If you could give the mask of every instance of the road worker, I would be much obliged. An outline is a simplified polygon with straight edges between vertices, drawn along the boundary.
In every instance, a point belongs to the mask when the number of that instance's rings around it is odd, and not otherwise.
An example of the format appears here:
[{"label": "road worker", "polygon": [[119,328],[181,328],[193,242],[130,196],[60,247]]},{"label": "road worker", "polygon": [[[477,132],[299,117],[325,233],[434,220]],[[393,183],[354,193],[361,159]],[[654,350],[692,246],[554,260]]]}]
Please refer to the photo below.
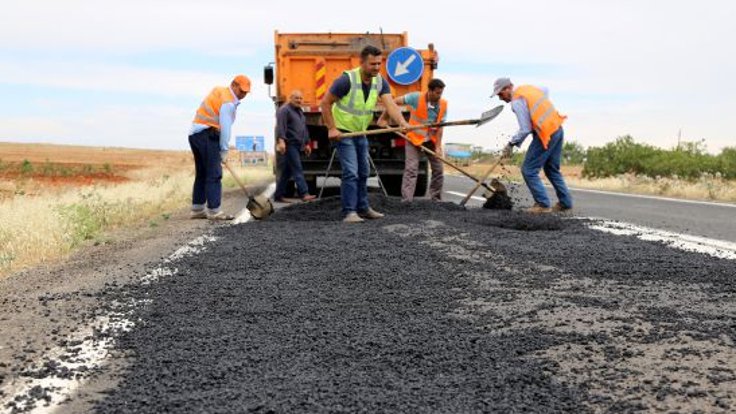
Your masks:
[{"label": "road worker", "polygon": [[[402,202],[412,202],[414,195],[417,181],[419,160],[421,153],[419,146],[423,146],[431,150],[441,157],[443,153],[442,146],[443,128],[428,128],[410,131],[406,134],[411,142],[406,143],[405,150],[405,165],[401,190]],[[432,79],[428,85],[428,90],[422,93],[418,92],[409,93],[394,100],[397,105],[408,105],[410,109],[410,125],[430,124],[446,121],[447,113],[447,103],[442,97],[446,85],[441,79]],[[437,157],[427,154],[432,172],[430,187],[430,198],[435,201],[441,201],[443,186],[443,164]],[[385,111],[378,124],[382,126],[386,124]]]},{"label": "road worker", "polygon": [[342,170],[341,194],[343,221],[347,223],[357,223],[369,219],[381,219],[384,215],[372,209],[369,204],[367,190],[367,181],[370,171],[368,140],[366,136],[339,139],[341,133],[366,131],[374,118],[374,111],[379,100],[383,105],[391,118],[402,127],[408,128],[409,124],[404,118],[398,106],[394,103],[388,83],[380,74],[382,62],[382,50],[370,45],[363,48],[360,55],[360,66],[345,72],[336,79],[321,102],[322,115],[328,130],[328,138],[337,140],[337,149]]},{"label": "road worker", "polygon": [[215,87],[205,98],[196,112],[189,137],[189,141],[195,164],[195,178],[193,188],[191,218],[198,219],[207,218],[213,220],[233,220],[233,216],[224,213],[221,209],[222,187],[222,166],[227,160],[232,125],[235,119],[237,107],[250,91],[251,85],[249,78],[243,75],[239,75],[234,78],[229,86]]},{"label": "road worker", "polygon": [[[510,104],[518,119],[519,129],[504,148],[503,157],[510,158],[514,147],[519,147],[530,133],[534,137],[527,151],[522,168],[522,174],[535,202],[534,206],[526,211],[533,213],[564,212],[572,209],[573,201],[560,170],[564,136],[562,124],[566,117],[559,114],[549,99],[548,89],[524,84],[515,88],[509,78],[500,78],[495,81],[492,97],[497,96],[503,101]],[[556,193],[559,202],[552,206],[539,174],[542,168]]]},{"label": "road worker", "polygon": [[280,156],[278,160],[279,176],[273,200],[283,202],[291,202],[284,198],[290,178],[294,180],[299,198],[305,201],[313,201],[316,197],[308,193],[308,188],[304,175],[300,155],[303,151],[308,157],[311,153],[310,140],[305,116],[302,109],[303,95],[300,90],[293,90],[290,95],[288,102],[280,107],[276,115],[276,151]]}]

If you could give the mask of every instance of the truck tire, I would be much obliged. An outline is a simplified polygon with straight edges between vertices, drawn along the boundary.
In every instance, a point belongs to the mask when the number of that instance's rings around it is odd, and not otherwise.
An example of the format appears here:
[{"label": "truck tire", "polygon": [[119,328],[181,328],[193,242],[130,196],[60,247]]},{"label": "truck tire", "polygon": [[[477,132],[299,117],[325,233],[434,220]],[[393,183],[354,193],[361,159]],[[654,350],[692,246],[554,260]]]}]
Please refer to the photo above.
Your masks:
[{"label": "truck tire", "polygon": [[386,190],[389,196],[393,196],[400,197],[401,193],[402,175],[381,175],[381,182]]},{"label": "truck tire", "polygon": [[426,196],[429,180],[429,174],[419,174],[417,178],[417,182],[416,184],[414,196],[417,197],[422,197]]},{"label": "truck tire", "polygon": [[317,177],[312,175],[306,175],[305,178],[308,189],[309,194],[313,195],[317,195],[319,191],[317,187]]},{"label": "truck tire", "polygon": [[[401,197],[401,190],[403,175],[382,175],[381,180],[389,196]],[[428,174],[421,174],[417,177],[417,181],[415,191],[415,197],[424,197],[426,194],[428,186]]]}]

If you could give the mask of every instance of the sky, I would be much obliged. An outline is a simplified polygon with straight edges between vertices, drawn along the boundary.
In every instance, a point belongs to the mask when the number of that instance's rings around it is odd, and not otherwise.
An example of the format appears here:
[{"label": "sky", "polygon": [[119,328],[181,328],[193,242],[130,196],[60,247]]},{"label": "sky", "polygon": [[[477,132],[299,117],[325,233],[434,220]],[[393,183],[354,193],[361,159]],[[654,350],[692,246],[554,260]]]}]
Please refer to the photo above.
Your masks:
[{"label": "sky", "polygon": [[[736,131],[730,128],[736,106],[736,54],[732,43],[736,37],[736,2],[708,0],[697,1],[563,0],[416,2],[279,1],[275,2],[160,0],[139,1],[27,0],[4,5],[0,20],[0,141],[33,142],[167,149],[188,149],[187,136],[196,107],[213,86],[227,85],[234,75],[242,72],[253,79],[253,91],[239,107],[233,135],[265,135],[269,148],[273,141],[274,108],[262,79],[262,67],[273,59],[273,32],[284,32],[409,32],[410,47],[423,48],[434,42],[441,58],[436,76],[445,81],[450,120],[473,118],[501,102],[488,99],[495,78],[508,75],[515,83],[546,86],[557,109],[568,116],[565,126],[566,137],[587,147],[601,145],[627,133],[639,141],[663,147],[675,146],[680,131],[684,141],[704,140],[710,152],[736,145]],[[458,127],[445,130],[445,142],[464,142],[496,150],[517,130],[514,114],[507,107],[498,119],[481,128]]]}]

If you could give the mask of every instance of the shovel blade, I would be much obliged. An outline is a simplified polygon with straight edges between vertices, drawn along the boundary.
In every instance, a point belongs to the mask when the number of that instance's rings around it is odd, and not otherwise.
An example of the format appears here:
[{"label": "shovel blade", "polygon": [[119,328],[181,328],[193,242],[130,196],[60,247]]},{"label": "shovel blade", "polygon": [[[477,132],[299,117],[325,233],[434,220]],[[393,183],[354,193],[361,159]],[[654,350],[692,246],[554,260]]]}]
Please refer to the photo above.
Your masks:
[{"label": "shovel blade", "polygon": [[481,117],[476,125],[476,128],[481,126],[489,122],[494,119],[502,112],[504,107],[503,105],[500,105],[488,111],[481,113]]},{"label": "shovel blade", "polygon": [[270,199],[262,195],[258,195],[250,198],[246,206],[246,207],[254,218],[258,220],[264,219],[269,217],[274,211],[274,209]]}]

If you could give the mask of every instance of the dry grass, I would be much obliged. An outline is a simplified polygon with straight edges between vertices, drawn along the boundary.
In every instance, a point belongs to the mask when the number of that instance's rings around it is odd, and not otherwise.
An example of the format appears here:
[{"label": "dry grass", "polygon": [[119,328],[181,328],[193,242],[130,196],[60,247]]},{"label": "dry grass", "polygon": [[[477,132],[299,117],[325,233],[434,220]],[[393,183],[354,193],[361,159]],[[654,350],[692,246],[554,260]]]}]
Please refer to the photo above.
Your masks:
[{"label": "dry grass", "polygon": [[[582,177],[582,166],[563,166],[562,171],[569,186],[574,188],[589,189],[635,194],[651,195],[694,200],[701,200],[727,202],[736,202],[736,180],[727,180],[713,176],[705,175],[697,180],[692,181],[676,178],[652,178],[627,174],[615,177],[599,179],[587,179]],[[522,181],[520,170],[518,166],[504,166],[495,172],[494,176],[502,175],[508,179],[515,181]],[[490,168],[490,164],[474,164],[466,168],[475,175],[480,176]]]},{"label": "dry grass", "polygon": [[[117,156],[126,161],[125,151],[134,152],[139,167],[126,172],[127,182],[119,183],[104,182],[78,187],[45,185],[41,182],[30,180],[21,184],[30,191],[16,192],[0,201],[0,275],[38,264],[58,260],[76,249],[101,237],[111,230],[132,226],[149,225],[154,226],[161,220],[167,220],[173,212],[187,208],[190,203],[193,168],[191,162],[180,162],[187,153],[179,152],[150,152],[134,150],[110,150],[111,158],[93,157],[96,162],[112,162]],[[261,181],[271,179],[271,168],[237,168],[238,173],[246,182]],[[234,180],[228,177],[223,181],[226,188],[235,187]],[[80,156],[84,151],[79,147],[74,147],[74,156]],[[91,148],[89,153],[96,155],[104,152],[97,148]],[[18,183],[4,182],[5,186],[17,187]],[[33,156],[33,151],[25,151],[23,157]]]}]

